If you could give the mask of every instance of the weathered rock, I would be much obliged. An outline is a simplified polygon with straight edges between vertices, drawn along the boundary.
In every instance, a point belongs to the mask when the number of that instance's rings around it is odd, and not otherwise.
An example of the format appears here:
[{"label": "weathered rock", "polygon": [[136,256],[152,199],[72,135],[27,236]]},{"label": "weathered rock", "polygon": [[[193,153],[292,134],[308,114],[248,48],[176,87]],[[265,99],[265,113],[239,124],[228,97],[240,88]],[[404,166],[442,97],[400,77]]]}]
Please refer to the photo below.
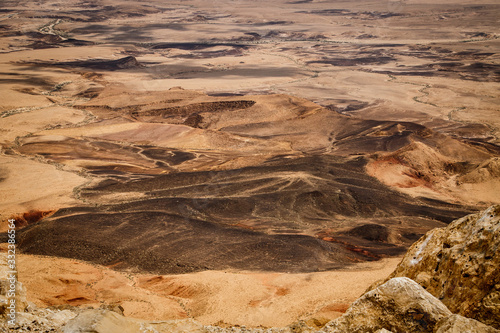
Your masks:
[{"label": "weathered rock", "polygon": [[63,311],[40,308],[36,308],[30,305],[27,309],[27,312],[17,312],[14,325],[10,324],[5,320],[0,320],[0,332],[25,332],[29,331],[48,332],[61,332],[61,327],[77,315],[77,311],[61,310]]},{"label": "weathered rock", "polygon": [[278,328],[248,328],[244,326],[238,327],[231,327],[225,328],[214,326],[205,326],[203,329],[203,333],[315,333],[320,332],[308,326],[305,322],[300,321],[286,327]]},{"label": "weathered rock", "polygon": [[[0,318],[5,318],[10,310],[8,308],[12,299],[15,299],[16,312],[23,312],[27,309],[29,304],[26,297],[26,291],[23,285],[17,279],[17,274],[12,274],[10,269],[7,265],[7,254],[3,253],[0,256]],[[9,297],[11,292],[15,290],[15,297]]]},{"label": "weathered rock", "polygon": [[138,323],[120,315],[115,312],[103,309],[92,309],[81,312],[76,318],[69,321],[64,327],[63,332],[66,333],[77,333],[81,332],[96,333],[131,333],[140,331],[140,326]]},{"label": "weathered rock", "polygon": [[124,313],[124,309],[121,305],[117,304],[104,304],[100,306],[101,309],[105,309],[108,310],[113,311],[121,315],[125,314]]},{"label": "weathered rock", "polygon": [[490,326],[488,326],[478,321],[455,314],[441,320],[436,326],[435,333],[465,333],[463,332],[472,333],[495,333],[500,331]]},{"label": "weathered rock", "polygon": [[408,278],[400,277],[392,279],[375,289],[366,293],[352,304],[344,315],[326,325],[321,332],[364,332],[373,332],[384,329],[394,332],[433,332],[435,325],[442,319],[453,314],[441,302],[425,290],[419,284]]},{"label": "weathered rock", "polygon": [[174,320],[162,322],[149,322],[125,317],[116,312],[104,309],[90,309],[82,312],[76,317],[68,322],[63,329],[63,333],[127,333],[146,332],[193,333],[200,333],[204,332],[201,324],[191,320]]},{"label": "weathered rock", "polygon": [[500,240],[500,204],[477,214],[473,214],[454,221],[446,228],[435,229],[430,231],[412,246],[396,269],[389,278],[406,276],[416,281],[432,294],[440,299],[453,313],[457,313],[465,317],[473,318],[493,327],[500,328],[500,258],[499,254]]},{"label": "weathered rock", "polygon": [[46,310],[44,314],[46,318],[50,321],[51,325],[58,327],[60,327],[64,325],[70,320],[77,316],[78,315],[74,312],[69,310],[55,311]]},{"label": "weathered rock", "polygon": [[130,332],[159,333],[259,333],[312,333],[317,331],[310,327],[304,322],[300,321],[284,328],[247,328],[243,326],[239,327],[229,327],[205,326],[191,319],[160,321],[151,322],[125,317],[118,313],[105,309],[92,309],[83,311],[76,317],[68,322],[62,329],[62,333],[126,333]]},{"label": "weathered rock", "polygon": [[[16,312],[23,312],[28,308],[29,304],[26,297],[26,290],[21,282],[15,281],[15,289],[16,297],[15,295],[16,305]],[[6,303],[9,298],[7,296],[8,291],[11,290],[10,287],[11,283],[7,280],[0,280],[0,299],[4,299]],[[2,313],[1,306],[0,308],[0,314]]]},{"label": "weathered rock", "polygon": [[154,322],[147,325],[143,325],[144,329],[144,332],[149,332],[153,333],[154,332],[165,333],[169,332],[174,333],[205,333],[207,332],[202,325],[194,320],[190,319],[183,319],[181,320],[171,320],[163,322]]},{"label": "weathered rock", "polygon": [[325,326],[330,320],[324,317],[320,316],[317,317],[315,316],[304,321],[310,327],[314,328],[319,329]]},{"label": "weathered rock", "polygon": [[[25,332],[29,331],[50,332],[58,332],[59,328],[76,315],[71,311],[62,311],[46,309],[38,309],[31,303],[27,301],[26,290],[21,282],[17,282],[17,273],[12,273],[10,268],[7,265],[6,254],[0,254],[0,332]],[[10,303],[13,298],[15,301],[15,310],[9,308]],[[15,298],[10,295],[15,289]]]}]

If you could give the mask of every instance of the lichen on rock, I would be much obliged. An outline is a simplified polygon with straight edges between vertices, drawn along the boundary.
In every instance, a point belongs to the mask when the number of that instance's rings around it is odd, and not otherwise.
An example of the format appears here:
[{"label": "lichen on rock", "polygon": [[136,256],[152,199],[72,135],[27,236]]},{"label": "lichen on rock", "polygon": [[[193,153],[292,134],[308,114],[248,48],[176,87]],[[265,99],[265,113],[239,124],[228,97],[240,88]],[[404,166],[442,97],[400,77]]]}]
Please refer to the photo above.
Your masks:
[{"label": "lichen on rock", "polygon": [[406,276],[416,281],[432,294],[441,300],[453,313],[478,320],[493,327],[500,328],[500,257],[498,253],[500,245],[500,205],[495,205],[479,213],[469,215],[454,221],[448,227],[431,230],[414,244],[410,248],[399,265],[389,278]]}]

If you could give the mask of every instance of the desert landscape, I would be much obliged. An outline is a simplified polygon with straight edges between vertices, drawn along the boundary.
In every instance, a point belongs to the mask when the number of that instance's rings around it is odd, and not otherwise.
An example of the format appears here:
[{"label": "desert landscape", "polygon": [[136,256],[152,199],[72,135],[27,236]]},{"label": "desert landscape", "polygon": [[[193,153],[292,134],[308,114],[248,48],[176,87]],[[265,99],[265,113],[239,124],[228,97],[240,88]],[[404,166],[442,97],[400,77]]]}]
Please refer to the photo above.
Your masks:
[{"label": "desert landscape", "polygon": [[[432,277],[452,278],[426,271],[434,264],[411,269],[409,252],[419,257],[434,233],[441,235],[430,243],[440,247],[457,240],[445,232],[465,215],[492,210],[486,226],[459,244],[485,230],[492,230],[477,247],[470,245],[473,253],[499,245],[497,212],[492,206],[500,204],[500,42],[498,1],[441,0],[361,1],[214,0],[144,1],[112,0],[3,0],[0,9],[0,249],[7,259],[9,219],[15,220],[17,279],[21,284],[28,310],[17,326],[3,328],[20,333],[39,325],[39,331],[82,332],[86,308],[141,321],[182,321],[183,325],[154,328],[161,332],[218,332],[249,328],[263,330],[300,323],[292,332],[379,332],[374,327],[395,332],[433,332],[435,323],[422,326],[344,326],[367,290],[404,287],[419,293],[410,278],[443,302],[442,318],[461,315],[500,329],[500,303],[487,310],[460,309],[452,289],[438,288]],[[487,281],[471,283],[491,298],[500,282],[500,272],[494,268]],[[95,332],[124,332],[122,328],[93,328]],[[484,266],[491,258],[483,254],[475,265]],[[104,314],[102,318],[115,322],[122,320]],[[33,316],[44,310],[43,320]]]}]

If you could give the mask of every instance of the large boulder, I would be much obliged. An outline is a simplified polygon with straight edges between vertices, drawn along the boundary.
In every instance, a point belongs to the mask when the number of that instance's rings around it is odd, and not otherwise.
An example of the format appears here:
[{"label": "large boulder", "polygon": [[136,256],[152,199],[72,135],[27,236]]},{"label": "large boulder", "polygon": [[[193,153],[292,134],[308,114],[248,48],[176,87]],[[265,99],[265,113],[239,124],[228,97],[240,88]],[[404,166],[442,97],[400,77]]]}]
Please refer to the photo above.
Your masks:
[{"label": "large boulder", "polygon": [[495,333],[499,331],[492,327],[484,324],[478,321],[455,314],[441,320],[436,326],[435,333],[465,333],[463,332],[472,333]]},{"label": "large boulder", "polygon": [[411,246],[401,262],[389,278],[398,277],[409,277],[417,282],[433,295],[440,299],[452,312],[467,317],[476,319],[486,324],[500,329],[500,254],[500,205],[491,207],[480,213],[469,215],[454,221],[447,227],[432,230]]},{"label": "large boulder", "polygon": [[436,325],[440,320],[452,314],[448,308],[414,281],[404,276],[392,279],[375,289],[366,293],[352,304],[343,316],[327,324],[321,331],[335,333],[347,332],[356,333],[376,332],[384,329],[393,332],[433,332]]}]

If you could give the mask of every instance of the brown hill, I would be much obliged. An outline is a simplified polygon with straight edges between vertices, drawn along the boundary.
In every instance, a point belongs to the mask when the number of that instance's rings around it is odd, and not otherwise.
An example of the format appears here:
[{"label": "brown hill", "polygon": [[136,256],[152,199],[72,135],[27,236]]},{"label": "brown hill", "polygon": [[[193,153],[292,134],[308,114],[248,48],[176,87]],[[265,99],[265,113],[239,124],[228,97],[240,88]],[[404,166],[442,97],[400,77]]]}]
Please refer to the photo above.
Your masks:
[{"label": "brown hill", "polygon": [[[99,95],[79,107],[93,112],[98,118],[96,122],[75,128],[46,130],[20,140],[16,151],[25,155],[43,155],[45,159],[62,164],[85,168],[96,180],[78,191],[78,196],[93,206],[62,209],[50,218],[22,230],[19,234],[19,248],[27,253],[77,258],[122,269],[129,268],[161,273],[175,273],[214,269],[242,269],[303,272],[332,269],[357,261],[372,260],[400,253],[416,238],[430,228],[442,225],[469,212],[472,207],[437,200],[437,184],[446,182],[457,173],[471,171],[476,164],[494,156],[491,152],[466,144],[413,123],[364,120],[341,115],[303,99],[284,95],[216,97],[180,89],[148,94],[119,90],[115,87],[102,90]],[[394,160],[410,182],[398,187],[422,187],[434,191],[417,198],[388,187],[366,173],[376,166],[392,165]],[[195,128],[184,125],[194,114],[198,115]],[[373,230],[383,230],[385,235],[372,237],[367,225]],[[119,92],[128,98],[116,98]]]}]

